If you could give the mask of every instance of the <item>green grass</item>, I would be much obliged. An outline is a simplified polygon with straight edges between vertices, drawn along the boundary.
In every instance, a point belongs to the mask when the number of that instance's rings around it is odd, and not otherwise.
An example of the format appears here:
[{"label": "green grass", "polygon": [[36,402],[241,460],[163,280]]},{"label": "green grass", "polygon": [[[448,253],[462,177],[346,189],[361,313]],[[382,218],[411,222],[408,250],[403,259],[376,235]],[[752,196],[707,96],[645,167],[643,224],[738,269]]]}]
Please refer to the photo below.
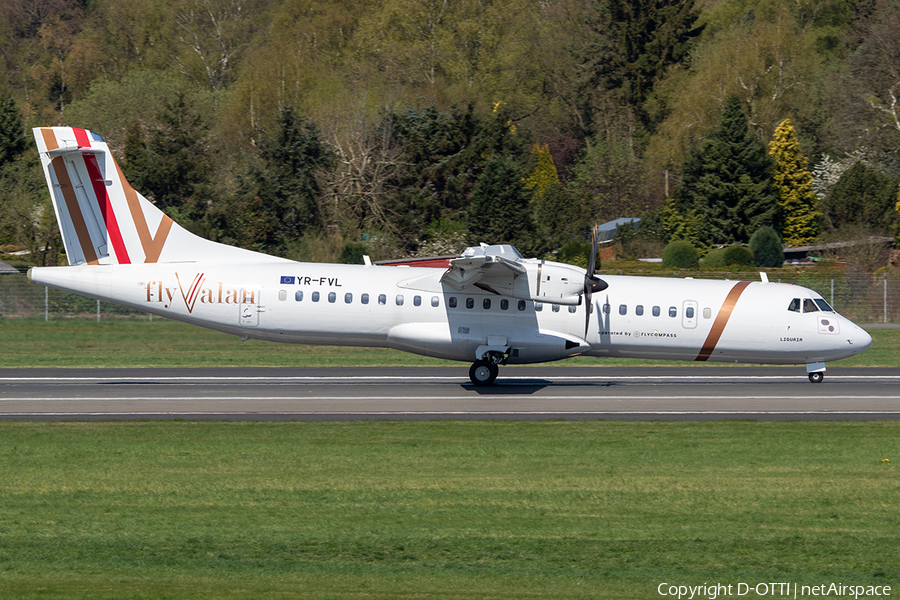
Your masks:
[{"label": "green grass", "polygon": [[[39,320],[0,320],[0,367],[69,367],[78,368],[101,367],[207,367],[252,366],[315,367],[328,366],[412,366],[461,364],[386,349],[288,345],[252,340],[242,342],[236,337],[165,319],[157,319],[153,321],[133,319],[43,321]],[[869,330],[874,339],[873,346],[861,355],[829,364],[837,366],[870,366],[897,367],[900,363],[900,330]],[[679,363],[623,359],[605,359],[578,357],[558,364],[589,366],[613,366],[675,364],[694,367],[699,363],[687,362]]]},{"label": "green grass", "polygon": [[455,422],[273,423],[143,422],[139,423],[0,423],[0,598],[116,598],[655,598],[659,583],[687,584],[790,581],[811,585],[832,582],[861,585],[900,585],[897,538],[900,533],[900,422]]}]

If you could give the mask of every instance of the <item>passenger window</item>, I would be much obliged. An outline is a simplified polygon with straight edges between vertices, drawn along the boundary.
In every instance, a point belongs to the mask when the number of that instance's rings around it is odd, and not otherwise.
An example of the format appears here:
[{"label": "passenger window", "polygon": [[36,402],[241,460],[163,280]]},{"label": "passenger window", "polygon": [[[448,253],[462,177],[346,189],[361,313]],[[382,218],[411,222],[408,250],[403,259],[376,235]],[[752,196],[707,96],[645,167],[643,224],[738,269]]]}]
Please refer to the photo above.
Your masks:
[{"label": "passenger window", "polygon": [[644,312],[644,309],[643,305],[637,305],[635,309],[635,314],[638,316],[642,316]]},{"label": "passenger window", "polygon": [[421,306],[422,300],[421,296],[417,295],[416,295],[413,300],[414,304],[415,307]]},{"label": "passenger window", "polygon": [[677,315],[677,311],[676,307],[673,306],[669,308],[668,313],[670,317],[675,318]]},{"label": "passenger window", "polygon": [[622,303],[619,307],[619,314],[625,316],[623,315],[627,315],[627,305],[623,304]]},{"label": "passenger window", "polygon": [[344,300],[346,304],[350,304],[352,303],[353,297],[352,293],[345,293],[345,295]]},{"label": "passenger window", "polygon": [[686,318],[690,319],[694,318],[694,307],[690,306],[686,308]]},{"label": "passenger window", "polygon": [[661,312],[659,306],[653,306],[652,309],[652,316],[657,317],[659,317]]},{"label": "passenger window", "polygon": [[791,301],[788,308],[789,311],[797,312],[801,312],[800,309],[801,305],[800,300],[799,298],[795,298],[791,300]]},{"label": "passenger window", "polygon": [[334,303],[336,300],[336,293],[334,292],[330,292],[328,295],[328,302],[330,303]]},{"label": "passenger window", "polygon": [[509,302],[508,299],[501,299],[500,306],[501,310],[508,310],[509,306]]},{"label": "passenger window", "polygon": [[320,298],[320,293],[317,291],[316,291],[312,293],[312,298],[311,298],[313,302],[318,302]]},{"label": "passenger window", "polygon": [[569,306],[568,307],[568,312],[571,313],[575,313],[577,309],[577,306],[571,305]]},{"label": "passenger window", "polygon": [[365,305],[369,303],[369,294],[367,293],[363,293],[360,298],[361,303]]},{"label": "passenger window", "polygon": [[456,308],[457,306],[457,298],[455,297],[449,297],[448,302],[448,307],[451,308]]},{"label": "passenger window", "polygon": [[434,307],[438,307],[439,305],[439,297],[437,296],[433,296],[431,300],[431,306]]},{"label": "passenger window", "polygon": [[552,304],[552,311],[555,312],[555,313],[560,311],[560,305],[556,304]]},{"label": "passenger window", "polygon": [[607,303],[603,305],[603,309],[602,309],[604,314],[610,314],[611,310],[611,308],[610,304]]},{"label": "passenger window", "polygon": [[295,301],[299,302],[303,300],[303,292],[301,291],[296,291],[295,294]]},{"label": "passenger window", "polygon": [[381,293],[378,297],[378,304],[381,305],[386,305],[386,295]]},{"label": "passenger window", "polygon": [[818,312],[819,310],[815,303],[812,299],[803,299],[803,312],[805,313]]},{"label": "passenger window", "polygon": [[395,302],[397,306],[402,306],[404,303],[404,297],[401,293],[396,296]]},{"label": "passenger window", "polygon": [[469,309],[473,309],[474,307],[474,299],[470,297],[466,299],[466,308]]},{"label": "passenger window", "polygon": [[708,306],[703,309],[703,318],[706,319],[710,319],[711,317],[711,310]]},{"label": "passenger window", "polygon": [[521,311],[525,311],[526,307],[526,302],[523,300],[519,300],[517,306],[518,310]]},{"label": "passenger window", "polygon": [[534,303],[535,311],[537,312],[541,312],[543,308],[543,303],[537,302]]},{"label": "passenger window", "polygon": [[279,290],[278,295],[279,302],[280,301],[285,301],[287,297],[287,291],[285,290]]},{"label": "passenger window", "polygon": [[487,298],[486,297],[483,301],[483,309],[488,310],[491,308],[491,299]]}]

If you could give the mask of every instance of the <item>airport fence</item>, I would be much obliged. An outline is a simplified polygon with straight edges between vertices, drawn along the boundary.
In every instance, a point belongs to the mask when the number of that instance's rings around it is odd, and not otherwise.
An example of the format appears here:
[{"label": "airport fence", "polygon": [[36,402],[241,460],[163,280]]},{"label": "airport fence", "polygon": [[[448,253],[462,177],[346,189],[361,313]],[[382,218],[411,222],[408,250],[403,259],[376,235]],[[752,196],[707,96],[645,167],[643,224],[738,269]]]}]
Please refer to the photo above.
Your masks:
[{"label": "airport fence", "polygon": [[25,274],[0,274],[0,319],[33,318],[42,318],[46,320],[55,320],[77,318],[89,318],[98,320],[113,318],[152,318],[147,313],[95,300],[30,282]]},{"label": "airport fence", "polygon": [[[795,284],[812,289],[820,294],[840,313],[858,323],[872,324],[881,323],[900,324],[900,269],[873,274],[849,271],[824,273],[811,269],[807,271],[769,271],[769,281]],[[104,319],[117,318],[153,318],[147,313],[82,297],[29,282],[25,274],[0,274],[0,319],[17,318],[41,318],[48,320],[78,318]],[[616,270],[599,273],[686,277],[704,279],[759,280],[759,274],[694,271],[630,273]]]}]

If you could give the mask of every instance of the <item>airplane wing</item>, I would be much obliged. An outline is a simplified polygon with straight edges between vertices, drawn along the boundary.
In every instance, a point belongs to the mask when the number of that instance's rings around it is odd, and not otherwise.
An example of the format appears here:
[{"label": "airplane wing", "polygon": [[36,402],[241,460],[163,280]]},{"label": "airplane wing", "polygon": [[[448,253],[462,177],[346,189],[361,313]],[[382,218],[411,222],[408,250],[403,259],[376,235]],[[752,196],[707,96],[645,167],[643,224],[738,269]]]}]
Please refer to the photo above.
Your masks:
[{"label": "airplane wing", "polygon": [[519,263],[501,256],[489,255],[481,255],[468,257],[464,256],[450,261],[451,265],[443,274],[441,281],[457,291],[461,291],[471,286],[476,286],[487,291],[500,294],[496,289],[512,289],[515,278],[528,273],[525,266]]},{"label": "airplane wing", "polygon": [[467,249],[458,257],[450,260],[450,266],[441,276],[441,283],[458,292],[474,287],[495,294],[519,299],[567,305],[580,305],[586,288],[584,270],[575,266],[535,259],[525,259],[514,247],[507,245],[482,246]]}]

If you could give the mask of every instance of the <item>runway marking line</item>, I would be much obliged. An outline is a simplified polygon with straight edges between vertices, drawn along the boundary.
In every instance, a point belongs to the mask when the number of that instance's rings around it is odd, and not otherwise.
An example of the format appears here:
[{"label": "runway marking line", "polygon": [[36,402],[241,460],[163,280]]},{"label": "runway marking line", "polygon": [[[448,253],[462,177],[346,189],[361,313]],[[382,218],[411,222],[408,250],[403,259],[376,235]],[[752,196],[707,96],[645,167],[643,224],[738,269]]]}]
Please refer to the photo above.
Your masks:
[{"label": "runway marking line", "polygon": [[[302,412],[292,411],[230,411],[227,415],[277,415],[302,416],[306,415],[317,416],[323,415],[346,416],[396,416],[400,415],[427,416],[465,416],[469,415],[516,416],[542,415],[557,416],[602,415],[897,415],[899,411],[848,411],[842,410],[826,411],[711,411],[697,410],[699,411],[535,411],[531,412],[463,411],[441,411],[429,412],[425,411],[365,412],[309,411]],[[189,412],[167,412],[94,412],[72,413],[57,412],[53,413],[0,413],[0,417],[24,415],[43,416],[121,416],[126,415],[191,416],[198,415],[202,416],[219,415],[224,413],[195,411]]]},{"label": "runway marking line", "polygon": [[[381,396],[245,396],[224,397],[214,396],[182,396],[175,399],[156,396],[96,397],[92,396],[72,397],[0,397],[0,402],[24,402],[47,401],[75,402],[82,401],[162,401],[173,402],[211,400],[220,401],[285,401],[334,400],[338,401],[355,400],[375,401],[382,400],[406,400],[420,402],[423,398],[415,397]],[[618,400],[718,400],[723,401],[746,400],[821,400],[835,398],[820,395],[794,396],[786,398],[782,395],[754,396],[739,396],[665,395],[630,396],[626,395],[607,396],[567,395],[539,396],[529,395],[510,395],[482,396],[428,396],[427,400],[454,400],[461,401],[482,398],[490,398],[494,400],[531,400],[538,398],[545,400],[595,400],[599,401]],[[847,396],[841,395],[836,398],[852,400],[900,400],[900,395],[883,396],[879,395],[867,395]]]}]

